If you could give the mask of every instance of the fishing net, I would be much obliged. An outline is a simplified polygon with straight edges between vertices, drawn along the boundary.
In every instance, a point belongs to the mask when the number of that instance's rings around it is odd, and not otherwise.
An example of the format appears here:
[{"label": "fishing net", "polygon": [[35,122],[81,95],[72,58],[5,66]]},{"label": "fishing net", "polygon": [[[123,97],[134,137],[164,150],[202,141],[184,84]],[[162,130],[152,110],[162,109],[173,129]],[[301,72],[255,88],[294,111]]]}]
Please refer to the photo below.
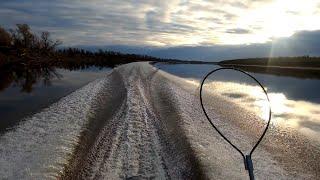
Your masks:
[{"label": "fishing net", "polygon": [[245,166],[249,165],[246,162],[248,159],[251,166],[251,155],[262,139],[269,125],[271,112],[268,96],[265,90],[258,80],[251,75],[241,70],[230,68],[219,68],[208,73],[206,77],[203,79],[200,90],[200,97],[201,103],[204,113],[212,127],[234,148],[244,157]]}]

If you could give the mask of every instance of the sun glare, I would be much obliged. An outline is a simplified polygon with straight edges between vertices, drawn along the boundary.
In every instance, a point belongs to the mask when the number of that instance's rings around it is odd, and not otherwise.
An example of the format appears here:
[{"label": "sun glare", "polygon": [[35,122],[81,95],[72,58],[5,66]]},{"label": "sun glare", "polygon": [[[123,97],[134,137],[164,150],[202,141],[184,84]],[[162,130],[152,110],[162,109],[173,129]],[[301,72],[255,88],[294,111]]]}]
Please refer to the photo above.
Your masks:
[{"label": "sun glare", "polygon": [[288,37],[292,35],[296,32],[300,30],[314,30],[320,28],[320,21],[316,20],[319,16],[315,15],[318,13],[317,7],[318,2],[309,0],[300,1],[300,0],[295,1],[287,0],[275,0],[268,4],[254,6],[254,8],[246,11],[239,15],[237,22],[237,26],[246,29],[254,28],[253,29],[251,34],[244,35],[247,39],[247,41],[253,43],[258,42],[264,42],[270,40],[271,38],[284,37]]},{"label": "sun glare", "polygon": [[[307,126],[303,125],[310,123],[319,124],[320,118],[318,110],[320,107],[319,105],[314,103],[303,101],[297,101],[288,99],[283,93],[268,93],[270,100],[270,104],[272,112],[272,119],[271,123],[279,125],[285,128],[294,128],[306,135],[312,138],[315,138],[314,134],[317,134],[317,132]],[[269,117],[269,103],[266,98],[265,94],[259,86],[254,86],[246,84],[232,82],[214,81],[215,82],[205,83],[204,89],[213,94],[225,98],[226,100],[237,104],[245,109],[250,112],[253,112],[263,120],[267,121]],[[193,85],[198,85],[197,82],[189,80],[187,82]],[[238,96],[230,96],[230,94],[240,95]]]}]

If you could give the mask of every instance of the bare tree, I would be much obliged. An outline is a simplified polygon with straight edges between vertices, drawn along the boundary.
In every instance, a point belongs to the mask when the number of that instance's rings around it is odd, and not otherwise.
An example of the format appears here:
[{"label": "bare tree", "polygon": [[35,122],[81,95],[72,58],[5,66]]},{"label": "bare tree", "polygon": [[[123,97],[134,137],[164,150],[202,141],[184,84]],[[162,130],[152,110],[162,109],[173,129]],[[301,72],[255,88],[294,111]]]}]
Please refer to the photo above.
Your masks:
[{"label": "bare tree", "polygon": [[31,31],[30,27],[26,24],[16,24],[17,28],[14,30],[10,29],[12,39],[13,41],[13,45],[18,48],[22,48],[31,49],[38,48],[39,44],[39,38],[31,32]]},{"label": "bare tree", "polygon": [[58,40],[52,40],[50,36],[50,33],[46,31],[44,32],[42,32],[40,42],[41,49],[43,49],[43,51],[50,52],[54,51],[56,48],[58,46],[62,44],[62,42]]},{"label": "bare tree", "polygon": [[0,26],[0,46],[8,47],[11,46],[12,41],[12,37],[11,36],[5,29]]}]

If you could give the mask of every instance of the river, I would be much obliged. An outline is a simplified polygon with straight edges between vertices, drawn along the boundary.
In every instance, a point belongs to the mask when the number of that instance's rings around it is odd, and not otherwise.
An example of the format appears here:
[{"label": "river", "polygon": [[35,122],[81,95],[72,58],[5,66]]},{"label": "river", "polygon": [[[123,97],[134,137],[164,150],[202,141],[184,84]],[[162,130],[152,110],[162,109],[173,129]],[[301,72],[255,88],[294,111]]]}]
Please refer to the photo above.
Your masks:
[{"label": "river", "polygon": [[[6,127],[0,137],[0,176],[9,179],[103,179],[107,178],[118,179],[132,178],[179,179],[247,179],[247,172],[244,168],[242,157],[211,128],[201,109],[199,99],[199,87],[201,79],[210,71],[220,67],[212,65],[172,64],[158,63],[152,66],[145,62],[128,64],[109,70],[92,69],[79,71],[69,71],[59,70],[65,79],[59,78],[48,86],[36,86],[35,82],[32,91],[24,86],[9,86],[0,93],[3,113],[10,104],[12,114],[23,114],[20,108],[39,104],[31,111],[26,110],[28,117],[21,118],[12,116],[14,122],[2,126]],[[316,93],[319,88],[319,81],[315,80],[250,73],[264,85],[270,98],[272,113],[271,126],[261,144],[253,154],[254,172],[258,179],[318,179],[320,170],[319,159],[320,146],[319,138],[319,98]],[[260,99],[252,84],[237,84],[237,81],[230,83],[224,79],[234,77],[233,73],[222,74],[219,80],[226,89],[230,84],[237,89],[244,90],[241,95],[212,90],[210,84],[206,90],[209,115],[217,125],[227,126],[225,133],[241,146],[251,145],[254,140],[261,132],[260,122],[251,122],[252,119],[260,120],[246,103],[256,103]],[[216,111],[211,111],[212,106],[217,106]],[[1,124],[11,121],[1,119]],[[29,96],[28,100],[23,100],[25,96]],[[42,92],[37,94],[37,88]]]},{"label": "river", "polygon": [[[80,88],[90,82],[98,78],[105,76],[112,68],[102,68],[92,67],[81,70],[77,70],[57,69],[49,74],[42,74],[38,78],[32,79],[29,84],[24,76],[20,79],[13,79],[10,81],[0,81],[0,87],[6,87],[1,89],[0,90],[0,134],[9,129],[12,128],[24,118],[30,116],[53,103],[57,101],[61,98]],[[0,79],[9,79],[6,77],[1,77]]]}]

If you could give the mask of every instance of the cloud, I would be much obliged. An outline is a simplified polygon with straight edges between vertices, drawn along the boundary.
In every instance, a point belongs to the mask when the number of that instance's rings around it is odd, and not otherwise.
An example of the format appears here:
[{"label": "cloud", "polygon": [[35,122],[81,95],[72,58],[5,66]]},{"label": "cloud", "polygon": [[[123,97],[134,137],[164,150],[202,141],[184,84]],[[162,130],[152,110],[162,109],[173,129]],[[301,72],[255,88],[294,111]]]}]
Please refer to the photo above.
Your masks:
[{"label": "cloud", "polygon": [[320,30],[315,31],[301,31],[296,33],[290,37],[284,38],[277,38],[272,41],[264,43],[251,44],[247,45],[222,45],[200,46],[175,47],[171,48],[156,49],[148,54],[153,55],[160,57],[194,60],[217,61],[221,60],[241,58],[268,57],[273,56],[273,57],[284,56],[302,56],[306,55],[313,56],[320,56]]},{"label": "cloud", "polygon": [[232,2],[231,5],[232,6],[240,8],[246,8],[250,7],[242,2],[238,1],[234,2]]},{"label": "cloud", "polygon": [[264,43],[260,43],[245,45],[218,45],[196,46],[190,46],[164,47],[161,48],[157,47],[126,46],[100,46],[96,47],[80,46],[83,48],[91,50],[97,49],[99,48],[120,51],[126,53],[136,53],[149,55],[158,57],[163,58],[171,58],[189,60],[219,61],[221,60],[243,58],[267,57],[290,56],[302,56],[306,55],[313,56],[320,56],[320,30],[316,31],[301,31],[296,33],[290,37],[284,38],[276,38],[269,42]]},{"label": "cloud", "polygon": [[230,13],[225,13],[224,16],[226,20],[231,20],[237,17],[237,15]]},{"label": "cloud", "polygon": [[65,45],[112,45],[117,44],[135,46],[160,46],[164,47],[179,46],[193,46],[239,44],[253,44],[267,42],[273,37],[287,37],[298,31],[305,30],[315,30],[320,29],[319,17],[320,13],[313,14],[319,10],[318,3],[312,0],[296,1],[284,4],[279,0],[261,0],[257,1],[243,0],[189,0],[133,0],[129,1],[97,0],[88,1],[84,0],[71,1],[67,0],[53,0],[49,1],[37,0],[2,0],[0,8],[0,24],[6,28],[13,28],[16,23],[28,23],[35,31],[43,31],[47,30],[53,33],[54,37],[63,40]]},{"label": "cloud", "polygon": [[226,33],[235,34],[247,34],[251,32],[251,31],[247,29],[236,28],[234,29],[228,29],[225,31]]}]

